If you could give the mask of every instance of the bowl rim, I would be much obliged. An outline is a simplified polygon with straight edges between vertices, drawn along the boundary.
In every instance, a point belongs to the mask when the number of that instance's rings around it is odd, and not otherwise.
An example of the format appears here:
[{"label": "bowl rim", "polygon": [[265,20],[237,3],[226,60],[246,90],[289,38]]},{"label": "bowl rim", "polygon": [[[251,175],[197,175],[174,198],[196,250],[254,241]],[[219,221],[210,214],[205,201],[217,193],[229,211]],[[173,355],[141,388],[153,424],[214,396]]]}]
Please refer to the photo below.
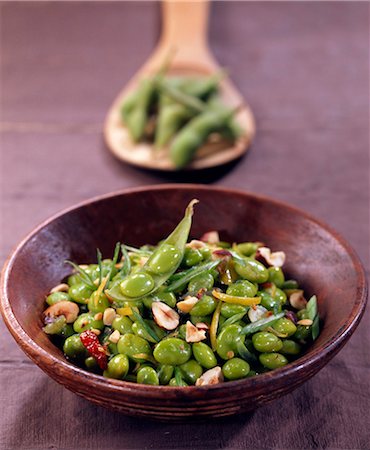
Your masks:
[{"label": "bowl rim", "polygon": [[[212,186],[190,183],[165,183],[136,187],[132,187],[114,191],[79,202],[54,214],[32,229],[13,249],[4,263],[0,279],[0,308],[4,322],[17,343],[30,359],[42,368],[46,363],[51,366],[56,367],[59,372],[63,371],[63,376],[74,381],[93,382],[95,387],[115,393],[135,394],[137,397],[156,398],[163,392],[177,394],[181,392],[183,398],[196,398],[200,392],[212,390],[217,392],[234,387],[262,386],[272,379],[279,381],[294,374],[298,375],[308,369],[323,365],[336,354],[349,338],[357,327],[364,313],[367,301],[367,280],[363,266],[357,254],[348,242],[334,229],[302,210],[283,201],[249,191],[219,186]],[[306,353],[296,360],[281,368],[254,377],[207,386],[192,386],[184,387],[143,385],[122,380],[107,379],[100,375],[94,374],[74,365],[66,360],[60,360],[49,353],[36,343],[26,332],[15,317],[7,291],[10,273],[18,255],[27,242],[52,222],[67,214],[89,205],[118,196],[155,191],[165,191],[176,190],[191,191],[195,190],[220,192],[249,197],[261,202],[272,204],[302,216],[325,230],[334,237],[349,255],[357,275],[356,297],[351,311],[345,323],[324,346]],[[43,364],[38,362],[43,357]],[[320,365],[320,360],[325,363]]]}]

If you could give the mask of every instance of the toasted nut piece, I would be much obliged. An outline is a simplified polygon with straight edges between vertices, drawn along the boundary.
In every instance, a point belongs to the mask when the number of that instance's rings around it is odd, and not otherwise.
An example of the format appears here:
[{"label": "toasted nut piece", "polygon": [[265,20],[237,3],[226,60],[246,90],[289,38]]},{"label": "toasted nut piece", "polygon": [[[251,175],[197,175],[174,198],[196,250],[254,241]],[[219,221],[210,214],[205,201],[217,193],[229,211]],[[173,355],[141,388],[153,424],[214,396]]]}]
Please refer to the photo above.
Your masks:
[{"label": "toasted nut piece", "polygon": [[142,267],[144,266],[149,258],[150,257],[142,256],[141,256],[138,262],[138,264]]},{"label": "toasted nut piece", "polygon": [[261,255],[266,261],[270,266],[278,267],[282,267],[284,264],[286,257],[285,253],[283,251],[271,252],[270,248],[266,247],[259,247],[257,251],[257,254]]},{"label": "toasted nut piece", "polygon": [[103,317],[103,321],[104,325],[110,326],[116,316],[116,311],[112,308],[108,308],[104,310]]},{"label": "toasted nut piece", "polygon": [[89,266],[86,264],[82,264],[78,266],[80,267],[78,268],[82,268],[80,269],[84,270],[88,269]]},{"label": "toasted nut piece", "polygon": [[123,262],[120,262],[115,264],[115,268],[120,269],[123,267]]},{"label": "toasted nut piece", "polygon": [[50,291],[51,294],[57,292],[68,292],[69,288],[69,285],[65,283],[61,283],[52,288]]},{"label": "toasted nut piece", "polygon": [[97,329],[91,328],[91,330],[94,334],[98,336],[99,335],[101,334],[101,331]]},{"label": "toasted nut piece", "polygon": [[194,249],[198,249],[206,247],[206,243],[202,241],[198,240],[193,240],[186,244],[186,247]]},{"label": "toasted nut piece", "polygon": [[119,340],[121,336],[119,331],[117,330],[116,330],[109,336],[108,340],[113,343],[117,343]]},{"label": "toasted nut piece", "polygon": [[298,325],[307,326],[311,326],[313,323],[314,322],[310,319],[302,319],[297,322]]},{"label": "toasted nut piece", "polygon": [[176,328],[179,324],[179,316],[177,312],[171,308],[166,304],[162,302],[152,302],[152,309],[153,317],[157,325],[167,330],[172,330]]},{"label": "toasted nut piece", "polygon": [[95,286],[99,286],[100,285],[100,281],[99,278],[96,278],[93,282],[93,283]]},{"label": "toasted nut piece", "polygon": [[103,316],[103,313],[99,312],[94,315],[94,320],[102,320]]},{"label": "toasted nut piece", "polygon": [[196,323],[196,327],[201,330],[208,330],[209,328],[209,327],[206,323],[202,322],[198,322],[200,323]]},{"label": "toasted nut piece", "polygon": [[293,307],[298,310],[306,309],[305,308],[307,304],[307,300],[304,298],[303,294],[303,290],[298,290],[294,292],[289,296],[289,302],[291,305]]},{"label": "toasted nut piece", "polygon": [[44,316],[45,318],[49,317],[54,318],[64,315],[67,323],[72,323],[77,319],[79,312],[79,307],[74,303],[70,301],[61,301],[47,308],[44,312]]},{"label": "toasted nut piece", "polygon": [[193,296],[189,296],[185,298],[185,300],[178,302],[177,305],[176,305],[179,310],[184,313],[189,313],[194,306],[199,300],[197,297]]},{"label": "toasted nut piece", "polygon": [[202,374],[202,376],[197,379],[195,385],[198,386],[211,385],[220,383],[224,381],[224,378],[222,372],[221,367],[217,366],[213,368],[208,370]]},{"label": "toasted nut piece", "polygon": [[268,311],[265,307],[258,305],[256,305],[253,309],[253,307],[248,310],[248,317],[249,319],[252,323],[255,322],[260,319],[263,318]]},{"label": "toasted nut piece", "polygon": [[215,244],[219,242],[220,242],[219,233],[216,231],[210,231],[206,233],[200,238],[201,241],[206,242],[210,244]]},{"label": "toasted nut piece", "polygon": [[187,321],[186,324],[186,342],[199,342],[205,339],[206,339],[206,331],[204,330],[199,329],[195,326],[189,321]]}]

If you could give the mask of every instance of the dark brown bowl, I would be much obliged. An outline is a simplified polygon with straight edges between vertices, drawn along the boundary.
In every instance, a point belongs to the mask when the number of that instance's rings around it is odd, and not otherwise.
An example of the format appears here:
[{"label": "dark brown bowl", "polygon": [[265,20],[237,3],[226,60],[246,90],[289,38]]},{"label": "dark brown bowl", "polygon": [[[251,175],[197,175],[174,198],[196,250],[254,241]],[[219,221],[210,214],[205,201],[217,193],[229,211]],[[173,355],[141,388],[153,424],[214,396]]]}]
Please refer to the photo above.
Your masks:
[{"label": "dark brown bowl", "polygon": [[[240,191],[196,185],[163,185],[129,190],[111,194],[88,201],[53,217],[42,224],[19,244],[4,266],[1,282],[1,303],[4,320],[20,347],[38,366],[58,382],[77,394],[95,403],[126,414],[175,421],[198,417],[219,417],[252,410],[291,391],[314,375],[339,351],[358,325],[366,305],[367,289],[363,268],[357,256],[348,244],[329,228],[303,212],[277,201]],[[69,273],[69,269],[62,263],[66,259],[82,262],[94,261],[96,246],[109,256],[117,240],[133,245],[155,243],[167,235],[181,218],[185,207],[191,198],[198,198],[191,237],[199,237],[202,233],[211,229],[219,229],[222,239],[231,241],[262,240],[275,250],[284,250],[287,255],[286,272],[292,277],[298,279],[309,294],[317,293],[322,324],[321,334],[309,351],[299,359],[285,367],[253,378],[206,387],[190,387],[184,388],[141,385],[107,379],[87,372],[66,361],[62,353],[41,330],[41,313],[44,307],[44,298],[50,289]]]}]

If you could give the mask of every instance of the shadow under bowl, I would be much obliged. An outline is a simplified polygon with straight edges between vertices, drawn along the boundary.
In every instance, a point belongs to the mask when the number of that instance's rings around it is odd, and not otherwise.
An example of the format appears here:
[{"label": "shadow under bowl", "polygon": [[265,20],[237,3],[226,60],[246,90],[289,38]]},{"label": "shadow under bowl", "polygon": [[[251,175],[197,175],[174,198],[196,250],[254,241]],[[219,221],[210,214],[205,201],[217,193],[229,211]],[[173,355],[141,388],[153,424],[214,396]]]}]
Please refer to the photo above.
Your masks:
[{"label": "shadow under bowl", "polygon": [[[1,308],[6,325],[21,348],[34,362],[52,378],[70,390],[94,403],[130,415],[170,421],[227,416],[252,410],[293,390],[314,375],[336,354],[349,338],[357,326],[365,309],[367,294],[366,278],[360,261],[349,245],[331,229],[303,212],[277,201],[242,191],[188,184],[184,185],[162,185],[128,190],[93,199],[56,215],[39,226],[19,244],[4,266],[1,282]],[[67,259],[82,263],[95,261],[97,246],[106,255],[110,255],[117,240],[135,246],[157,242],[169,234],[182,217],[186,205],[193,198],[200,199],[194,215],[191,237],[196,238],[211,229],[218,229],[222,240],[239,242],[258,240],[275,250],[284,250],[288,257],[284,270],[289,276],[298,280],[308,294],[317,294],[321,325],[320,336],[302,357],[282,368],[252,378],[205,387],[185,387],[150,386],[108,379],[90,373],[71,364],[43,332],[41,317],[44,306],[44,299],[51,287],[59,283],[71,270],[62,262]]]}]

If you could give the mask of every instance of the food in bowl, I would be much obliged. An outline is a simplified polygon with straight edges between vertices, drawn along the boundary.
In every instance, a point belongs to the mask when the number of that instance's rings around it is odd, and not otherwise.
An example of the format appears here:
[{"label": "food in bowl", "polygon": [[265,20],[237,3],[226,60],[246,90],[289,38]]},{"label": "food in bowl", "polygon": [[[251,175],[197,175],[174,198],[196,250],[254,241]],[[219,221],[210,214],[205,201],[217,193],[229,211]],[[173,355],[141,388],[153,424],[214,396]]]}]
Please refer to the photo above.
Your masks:
[{"label": "food in bowl", "polygon": [[199,239],[188,242],[194,206],[198,200],[193,200],[189,204],[182,220],[168,237],[156,245],[147,245],[137,248],[117,243],[112,259],[102,259],[101,251],[97,251],[97,264],[79,265],[69,262],[75,270],[68,279],[52,289],[46,299],[48,306],[43,313],[44,331],[60,345],[68,359],[90,371],[112,378],[152,385],[186,386],[191,385],[201,386],[242,379],[282,367],[301,355],[319,333],[319,318],[315,295],[307,301],[296,280],[286,280],[282,267],[285,261],[285,252],[279,251],[273,252],[261,242],[230,243],[221,241],[216,231],[207,232]]}]

